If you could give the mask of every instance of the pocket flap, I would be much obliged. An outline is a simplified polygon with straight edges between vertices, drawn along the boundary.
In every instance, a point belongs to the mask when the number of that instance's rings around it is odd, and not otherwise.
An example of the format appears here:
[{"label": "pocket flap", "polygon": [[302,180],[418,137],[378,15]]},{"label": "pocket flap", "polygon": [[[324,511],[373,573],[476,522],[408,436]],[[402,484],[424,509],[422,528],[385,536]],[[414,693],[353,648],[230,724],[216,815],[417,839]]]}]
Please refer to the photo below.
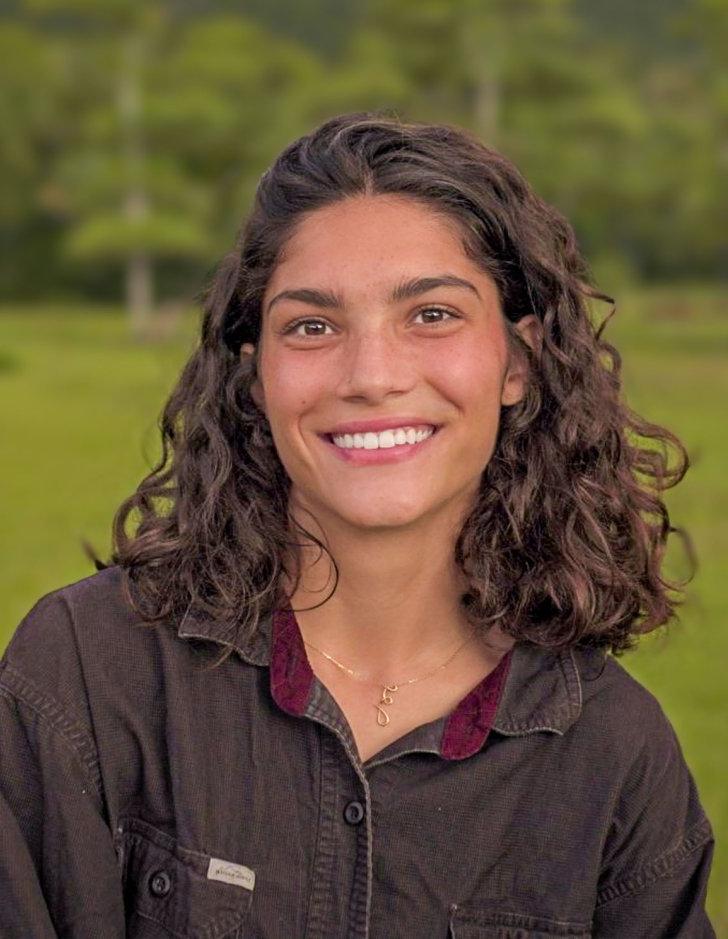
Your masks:
[{"label": "pocket flap", "polygon": [[[175,936],[191,939],[220,939],[239,928],[246,920],[251,905],[254,876],[241,878],[221,878],[214,875],[215,859],[210,855],[184,848],[172,837],[139,819],[128,818],[120,820],[114,841],[121,861],[127,919],[135,915],[159,924]],[[248,870],[231,862],[232,869]]]},{"label": "pocket flap", "polygon": [[548,918],[488,907],[462,906],[454,904],[450,907],[450,939],[558,939],[558,937],[571,937],[571,939],[591,939],[591,928],[588,924]]}]

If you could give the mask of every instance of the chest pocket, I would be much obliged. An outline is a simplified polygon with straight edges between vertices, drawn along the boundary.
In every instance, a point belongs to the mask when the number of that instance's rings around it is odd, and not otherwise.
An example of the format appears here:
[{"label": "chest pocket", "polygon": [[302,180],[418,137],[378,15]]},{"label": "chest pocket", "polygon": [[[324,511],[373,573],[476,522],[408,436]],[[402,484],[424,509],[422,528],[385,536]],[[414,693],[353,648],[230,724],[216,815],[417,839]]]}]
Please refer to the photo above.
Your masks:
[{"label": "chest pocket", "polygon": [[581,923],[543,918],[515,912],[501,911],[490,908],[463,907],[453,904],[450,908],[449,933],[450,939],[559,939],[559,937],[571,937],[571,939],[591,939],[591,926]]},{"label": "chest pocket", "polygon": [[247,922],[253,891],[246,886],[209,879],[210,855],[184,848],[173,838],[139,819],[120,819],[114,840],[122,871],[127,927],[127,935],[132,939],[149,939],[153,937],[172,936],[184,939],[221,939],[234,933]]}]

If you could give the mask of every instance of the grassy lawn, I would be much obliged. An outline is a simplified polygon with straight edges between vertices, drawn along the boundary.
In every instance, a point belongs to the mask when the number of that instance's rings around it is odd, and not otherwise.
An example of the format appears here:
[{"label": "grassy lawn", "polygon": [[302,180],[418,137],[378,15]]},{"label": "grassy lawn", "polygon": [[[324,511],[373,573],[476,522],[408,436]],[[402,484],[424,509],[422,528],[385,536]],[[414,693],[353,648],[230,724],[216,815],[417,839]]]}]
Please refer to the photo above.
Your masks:
[{"label": "grassy lawn", "polygon": [[[128,340],[121,310],[85,308],[49,309],[0,308],[0,407],[5,444],[0,476],[3,495],[3,524],[0,528],[0,651],[20,619],[40,595],[93,572],[81,549],[81,539],[88,539],[105,558],[110,548],[110,521],[117,506],[134,488],[158,454],[157,417],[176,374],[195,341],[195,317],[190,317],[176,341],[143,347]],[[687,446],[693,464],[682,484],[668,498],[673,525],[685,526],[694,540],[700,565],[678,622],[643,642],[639,650],[622,658],[622,663],[657,696],[676,729],[718,839],[708,908],[719,936],[728,939],[728,720],[728,683],[724,679],[728,655],[728,485],[725,468],[728,458],[725,419],[728,385],[728,316],[719,312],[727,297],[712,290],[680,288],[627,293],[618,299],[618,310],[605,333],[621,352],[627,397],[635,410],[675,431]],[[668,574],[675,577],[683,567],[678,541],[669,555]]]}]

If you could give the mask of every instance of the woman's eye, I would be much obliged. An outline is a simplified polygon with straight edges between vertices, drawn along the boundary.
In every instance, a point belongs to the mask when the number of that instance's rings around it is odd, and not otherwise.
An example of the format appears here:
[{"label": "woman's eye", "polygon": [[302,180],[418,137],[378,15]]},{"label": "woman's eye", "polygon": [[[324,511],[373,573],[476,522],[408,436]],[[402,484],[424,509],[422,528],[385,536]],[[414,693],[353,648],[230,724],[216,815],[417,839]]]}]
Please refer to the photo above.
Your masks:
[{"label": "woman's eye", "polygon": [[297,331],[302,327],[312,326],[325,328],[329,325],[322,320],[313,319],[312,318],[295,321],[288,326],[283,331],[284,335],[295,335],[305,337],[318,337],[324,335],[323,330],[319,329],[312,332],[308,331],[302,332]]},{"label": "woman's eye", "polygon": [[[443,317],[448,317],[451,319],[459,318],[454,314],[445,308],[435,307],[427,307],[417,312],[416,316],[425,316],[425,325],[437,325],[448,321]],[[440,318],[434,319],[430,318],[429,314],[436,314]]]}]

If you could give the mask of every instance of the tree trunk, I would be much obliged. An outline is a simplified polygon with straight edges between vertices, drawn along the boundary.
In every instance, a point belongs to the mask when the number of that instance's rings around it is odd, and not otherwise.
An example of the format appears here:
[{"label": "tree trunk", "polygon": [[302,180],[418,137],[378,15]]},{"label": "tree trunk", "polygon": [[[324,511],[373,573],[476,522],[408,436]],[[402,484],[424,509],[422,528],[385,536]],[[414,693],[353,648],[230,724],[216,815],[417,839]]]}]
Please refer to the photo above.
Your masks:
[{"label": "tree trunk", "polygon": [[151,331],[153,279],[152,274],[152,260],[147,252],[140,251],[131,255],[127,261],[126,276],[126,300],[132,336],[138,340],[148,339]]},{"label": "tree trunk", "polygon": [[[123,206],[124,216],[130,227],[143,222],[149,214],[149,204],[144,180],[145,154],[141,108],[141,69],[143,54],[143,40],[140,34],[133,34],[127,38],[124,44],[118,98],[122,132],[122,145],[126,175],[126,189]],[[126,263],[126,302],[132,336],[138,340],[146,340],[151,333],[151,326],[153,302],[153,258],[148,250],[140,248],[131,251]]]},{"label": "tree trunk", "polygon": [[472,118],[475,132],[487,146],[497,147],[500,116],[501,82],[506,39],[503,23],[503,14],[498,3],[485,7],[480,0],[471,0],[464,7],[465,13],[462,33],[465,59],[472,92]]}]

